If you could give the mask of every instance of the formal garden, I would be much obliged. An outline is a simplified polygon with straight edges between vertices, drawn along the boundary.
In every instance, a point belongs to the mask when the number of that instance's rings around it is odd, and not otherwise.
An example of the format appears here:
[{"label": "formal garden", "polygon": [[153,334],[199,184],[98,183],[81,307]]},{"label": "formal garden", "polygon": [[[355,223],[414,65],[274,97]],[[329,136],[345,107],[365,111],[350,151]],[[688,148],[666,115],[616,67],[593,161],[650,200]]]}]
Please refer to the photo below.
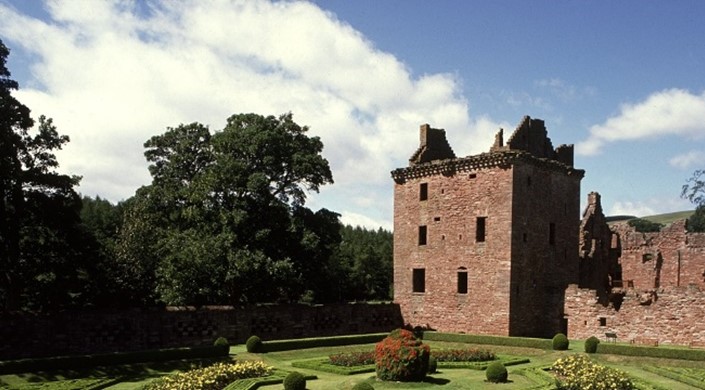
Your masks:
[{"label": "formal garden", "polygon": [[611,389],[705,389],[705,350],[664,346],[650,347],[600,341],[595,338],[584,340],[569,340],[559,333],[553,340],[427,332],[423,333],[400,329],[390,333],[304,339],[263,341],[253,335],[246,344],[228,345],[225,339],[217,339],[212,347],[188,348],[129,353],[0,362],[0,387],[11,389],[136,389],[144,390],[191,389],[288,389],[292,390],[341,389],[359,390],[370,389]]}]

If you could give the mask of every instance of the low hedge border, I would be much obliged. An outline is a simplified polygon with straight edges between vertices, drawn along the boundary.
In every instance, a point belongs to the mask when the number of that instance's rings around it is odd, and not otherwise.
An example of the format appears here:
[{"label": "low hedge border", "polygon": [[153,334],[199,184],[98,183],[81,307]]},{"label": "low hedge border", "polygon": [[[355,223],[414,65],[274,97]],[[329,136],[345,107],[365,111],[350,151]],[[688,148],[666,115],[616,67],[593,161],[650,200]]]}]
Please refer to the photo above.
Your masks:
[{"label": "low hedge border", "polygon": [[[328,358],[318,358],[296,361],[292,362],[292,367],[309,369],[329,373],[340,375],[351,375],[375,372],[375,364],[348,367],[335,365],[331,364]],[[482,362],[437,362],[437,367],[447,369],[462,369],[485,370],[492,361],[484,361]],[[509,357],[500,357],[498,360],[502,362],[505,366],[509,366],[529,363],[531,361],[527,358]]]},{"label": "low hedge border", "polygon": [[600,343],[597,347],[597,353],[630,356],[639,356],[674,359],[700,361],[705,361],[705,350],[677,348],[671,348],[662,346],[656,347],[637,346],[633,345],[606,343]]},{"label": "low hedge border", "polygon": [[174,360],[227,357],[229,353],[229,348],[221,346],[205,346],[201,347],[177,348],[104,354],[67,356],[0,361],[0,374],[8,374],[80,368],[151,362],[160,362]]},{"label": "low hedge border", "polygon": [[275,352],[321,347],[340,346],[360,344],[370,344],[379,342],[389,335],[387,333],[377,333],[373,334],[352,335],[344,336],[324,337],[268,341],[263,341],[262,346],[262,352]]},{"label": "low hedge border", "polygon": [[318,358],[316,359],[311,359],[292,362],[292,367],[309,369],[340,375],[353,375],[357,374],[375,372],[375,365],[373,364],[347,367],[345,366],[339,366],[331,364],[329,358]]},{"label": "low hedge border", "polygon": [[705,388],[705,370],[699,370],[700,375],[692,376],[688,375],[688,370],[677,369],[653,366],[643,366],[642,369],[673,380],[701,389]]},{"label": "low hedge border", "polygon": [[[116,384],[120,382],[120,379],[108,378],[83,378],[81,379],[72,379],[52,381],[50,387],[53,390],[74,390],[78,389],[85,390],[100,390]],[[29,383],[22,385],[14,385],[10,388],[14,390],[31,390],[44,389],[48,388],[46,381],[39,383]]]},{"label": "low hedge border", "polygon": [[550,369],[550,365],[545,367],[539,367],[527,368],[519,370],[514,372],[513,375],[520,375],[525,377],[531,381],[534,385],[525,389],[526,390],[552,390],[556,388],[555,377],[546,370]]},{"label": "low hedge border", "polygon": [[520,347],[533,348],[537,349],[552,350],[552,339],[547,339],[516,337],[511,337],[465,334],[447,333],[431,331],[425,331],[423,340],[466,343],[475,344]]},{"label": "low hedge border", "polygon": [[[224,388],[223,390],[253,390],[262,386],[279,384],[283,383],[284,378],[288,375],[290,371],[275,369],[272,374],[264,377],[243,379],[234,381],[234,382]],[[307,381],[317,379],[317,375],[303,375]]]},{"label": "low hedge border", "polygon": [[510,366],[523,364],[530,363],[530,359],[526,358],[510,357],[501,357],[497,360],[478,362],[438,362],[438,368],[453,369],[464,369],[464,368],[476,370],[485,370],[489,364],[496,361],[500,361],[504,366]]}]

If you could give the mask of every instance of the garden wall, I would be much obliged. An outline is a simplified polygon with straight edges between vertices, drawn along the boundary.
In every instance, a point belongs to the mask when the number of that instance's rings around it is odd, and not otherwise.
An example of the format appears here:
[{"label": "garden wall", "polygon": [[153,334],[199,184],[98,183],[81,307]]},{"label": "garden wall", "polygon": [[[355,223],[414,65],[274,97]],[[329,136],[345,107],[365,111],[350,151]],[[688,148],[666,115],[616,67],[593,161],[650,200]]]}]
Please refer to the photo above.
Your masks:
[{"label": "garden wall", "polygon": [[251,335],[255,334],[266,340],[383,332],[387,332],[404,325],[399,306],[395,304],[342,304],[317,306],[301,305],[278,305],[237,308],[229,307],[137,309],[115,310],[69,311],[44,315],[16,314],[4,314],[0,320],[0,360],[15,359],[27,357],[51,356],[128,351],[176,347],[211,345],[218,336],[226,337],[231,343],[242,343]]}]

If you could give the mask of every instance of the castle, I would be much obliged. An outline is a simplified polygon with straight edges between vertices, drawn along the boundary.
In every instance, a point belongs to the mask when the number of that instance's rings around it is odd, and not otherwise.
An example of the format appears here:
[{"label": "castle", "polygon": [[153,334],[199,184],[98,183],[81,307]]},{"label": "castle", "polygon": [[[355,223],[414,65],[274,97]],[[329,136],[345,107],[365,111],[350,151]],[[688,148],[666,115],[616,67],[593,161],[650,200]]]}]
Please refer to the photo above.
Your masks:
[{"label": "castle", "polygon": [[581,222],[580,216],[580,183],[585,171],[574,168],[573,145],[561,145],[554,148],[543,121],[526,116],[505,143],[503,130],[499,130],[488,153],[457,158],[446,138],[444,130],[421,125],[419,147],[410,158],[408,167],[394,170],[394,301],[400,305],[405,322],[444,331],[517,336],[551,337],[559,331],[578,338],[616,333],[635,342],[692,344],[705,343],[705,325],[693,324],[680,336],[663,331],[663,323],[643,320],[649,316],[630,312],[635,302],[638,310],[659,308],[656,296],[668,296],[670,289],[677,289],[675,295],[689,302],[676,322],[686,318],[704,318],[705,294],[700,288],[705,286],[705,234],[686,234],[684,224],[674,225],[651,237],[624,226],[614,229],[606,224],[598,193],[591,193]]}]

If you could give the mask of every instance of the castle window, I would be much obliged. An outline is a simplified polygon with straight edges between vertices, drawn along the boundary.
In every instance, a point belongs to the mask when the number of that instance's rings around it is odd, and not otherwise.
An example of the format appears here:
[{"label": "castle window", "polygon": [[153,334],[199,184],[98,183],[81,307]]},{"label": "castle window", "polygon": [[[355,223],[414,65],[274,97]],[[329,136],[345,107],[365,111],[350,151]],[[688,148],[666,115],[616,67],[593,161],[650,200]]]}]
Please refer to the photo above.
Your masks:
[{"label": "castle window", "polygon": [[418,231],[418,245],[426,245],[427,243],[427,226],[425,225],[420,225]]},{"label": "castle window", "polygon": [[527,241],[527,233],[523,233],[522,238],[523,242],[526,243]]},{"label": "castle window", "polygon": [[471,174],[469,174],[468,178],[471,179],[475,179],[477,176],[477,174],[473,173]]},{"label": "castle window", "polygon": [[555,245],[555,223],[550,223],[549,226],[549,244],[551,245]]},{"label": "castle window", "polygon": [[486,234],[486,221],[487,217],[477,217],[476,222],[476,242],[485,242]]},{"label": "castle window", "polygon": [[606,317],[600,317],[599,320],[599,325],[600,327],[604,327],[607,326],[607,321]]},{"label": "castle window", "polygon": [[457,275],[457,293],[460,294],[467,294],[468,292],[468,273],[466,268],[461,266],[458,270]]},{"label": "castle window", "polygon": [[532,181],[531,176],[527,176],[527,187],[530,187],[532,183]]},{"label": "castle window", "polygon": [[417,293],[425,293],[425,268],[420,268],[418,269],[413,269],[412,274],[412,292]]},{"label": "castle window", "polygon": [[421,183],[420,186],[420,198],[419,196],[420,201],[424,201],[428,199],[428,183]]}]

